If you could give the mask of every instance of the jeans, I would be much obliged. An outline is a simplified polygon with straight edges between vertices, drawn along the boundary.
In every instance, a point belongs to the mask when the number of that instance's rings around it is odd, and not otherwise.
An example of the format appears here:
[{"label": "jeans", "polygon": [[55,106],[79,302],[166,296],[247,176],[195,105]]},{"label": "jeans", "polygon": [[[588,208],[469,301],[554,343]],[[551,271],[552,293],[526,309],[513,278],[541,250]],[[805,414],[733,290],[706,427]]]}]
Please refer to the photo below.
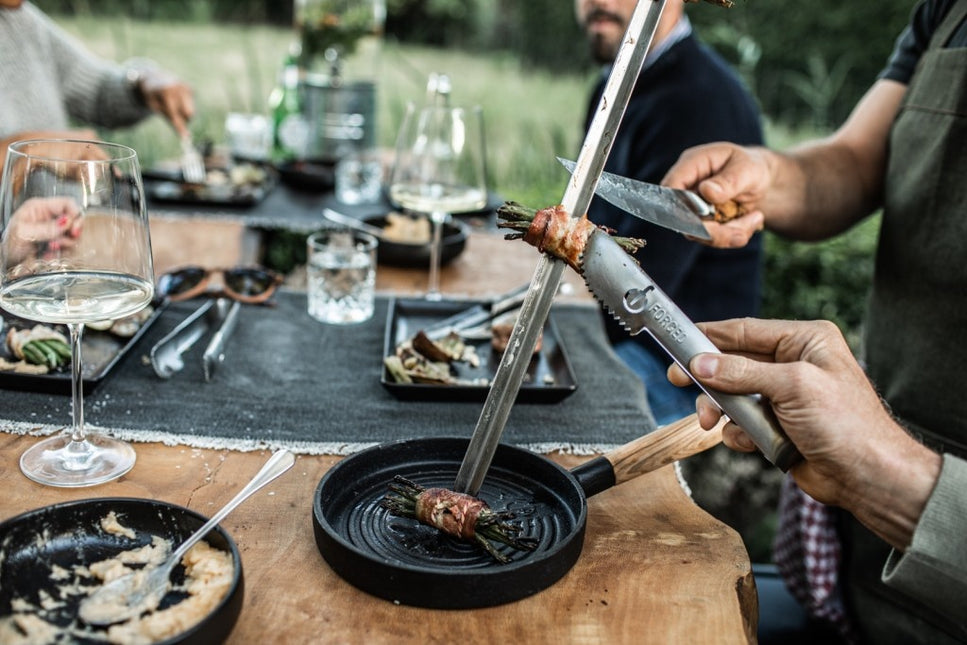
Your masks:
[{"label": "jeans", "polygon": [[658,427],[674,422],[695,412],[695,399],[701,391],[694,385],[682,388],[673,385],[668,381],[666,376],[668,361],[662,357],[658,357],[634,340],[621,340],[613,346],[618,357],[641,379],[645,387],[648,402]]}]

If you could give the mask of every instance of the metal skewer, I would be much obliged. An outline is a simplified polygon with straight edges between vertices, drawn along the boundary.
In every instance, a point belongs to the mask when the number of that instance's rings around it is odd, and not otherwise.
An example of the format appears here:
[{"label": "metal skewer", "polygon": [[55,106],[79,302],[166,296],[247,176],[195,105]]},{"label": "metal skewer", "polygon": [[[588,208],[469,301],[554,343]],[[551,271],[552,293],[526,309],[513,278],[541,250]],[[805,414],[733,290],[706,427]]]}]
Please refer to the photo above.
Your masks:
[{"label": "metal skewer", "polygon": [[[562,261],[543,254],[536,270],[508,344],[496,373],[456,479],[455,490],[476,496],[482,484],[493,457],[539,336],[549,312],[566,266]],[[633,89],[665,4],[665,0],[639,0],[614,63],[597,110],[584,140],[575,169],[562,197],[561,205],[573,216],[579,216],[587,211],[597,182],[612,146],[614,137]]]}]

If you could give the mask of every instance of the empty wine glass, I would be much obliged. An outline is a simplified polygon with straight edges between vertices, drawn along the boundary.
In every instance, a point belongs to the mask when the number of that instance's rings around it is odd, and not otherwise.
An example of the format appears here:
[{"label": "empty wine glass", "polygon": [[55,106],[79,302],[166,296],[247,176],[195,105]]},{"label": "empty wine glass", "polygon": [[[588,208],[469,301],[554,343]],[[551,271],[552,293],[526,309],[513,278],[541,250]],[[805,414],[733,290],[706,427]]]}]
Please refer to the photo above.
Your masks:
[{"label": "empty wine glass", "polygon": [[66,324],[70,336],[72,388],[72,424],[70,432],[44,439],[23,453],[19,465],[26,476],[38,482],[54,486],[77,487],[107,482],[129,471],[136,460],[131,445],[104,435],[85,432],[83,412],[83,380],[81,342],[84,323],[121,318],[137,312],[150,303],[154,294],[151,246],[140,169],[135,151],[125,146],[93,141],[65,140],[30,140],[11,144],[5,161],[0,199],[0,307],[16,316],[48,325]]},{"label": "empty wine glass", "polygon": [[428,215],[432,228],[429,282],[426,298],[434,301],[441,299],[439,278],[443,226],[451,214],[479,210],[485,206],[487,197],[482,113],[478,107],[468,108],[433,105],[419,107],[410,103],[397,140],[395,160],[389,182],[390,200],[404,209]]}]

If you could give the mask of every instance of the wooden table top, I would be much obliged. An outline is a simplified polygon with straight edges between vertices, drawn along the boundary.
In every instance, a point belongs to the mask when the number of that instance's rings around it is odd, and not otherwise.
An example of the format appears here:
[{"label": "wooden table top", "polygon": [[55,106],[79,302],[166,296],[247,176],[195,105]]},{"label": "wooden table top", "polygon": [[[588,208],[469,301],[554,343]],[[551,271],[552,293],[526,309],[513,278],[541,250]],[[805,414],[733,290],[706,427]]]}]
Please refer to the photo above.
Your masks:
[{"label": "wooden table top", "polygon": [[[565,578],[536,595],[503,606],[470,610],[431,610],[402,606],[360,592],[335,574],[319,554],[313,537],[311,502],[320,478],[340,458],[333,456],[299,456],[295,467],[239,507],[223,523],[241,551],[245,581],[244,608],[228,643],[391,643],[474,642],[658,643],[681,642],[745,643],[754,641],[758,610],[749,557],[738,534],[697,507],[681,487],[670,465],[591,497],[583,553]],[[238,491],[262,465],[269,453],[208,450],[157,444],[136,444],[137,465],[120,480],[92,488],[62,489],[40,486],[19,473],[18,456],[38,439],[0,432],[0,488],[0,520],[48,504],[92,497],[125,496],[161,499],[211,515]],[[506,254],[509,244],[496,235],[474,233],[464,254],[442,272],[443,293],[469,296],[496,293],[530,280],[539,258],[532,252]],[[379,290],[420,294],[426,286],[426,271],[378,268]],[[589,298],[581,280],[567,271],[572,298]],[[554,460],[570,468],[584,458],[552,454]]]}]

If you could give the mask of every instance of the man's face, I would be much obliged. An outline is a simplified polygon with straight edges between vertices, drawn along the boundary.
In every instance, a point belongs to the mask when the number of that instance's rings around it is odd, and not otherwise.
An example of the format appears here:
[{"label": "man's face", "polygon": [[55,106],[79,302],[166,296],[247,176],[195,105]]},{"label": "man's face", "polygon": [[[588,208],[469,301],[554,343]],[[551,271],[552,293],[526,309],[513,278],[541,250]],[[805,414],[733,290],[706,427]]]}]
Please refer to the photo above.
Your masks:
[{"label": "man's face", "polygon": [[636,0],[575,0],[575,7],[578,23],[584,30],[587,36],[593,58],[599,63],[609,63],[614,61],[636,5]]}]

